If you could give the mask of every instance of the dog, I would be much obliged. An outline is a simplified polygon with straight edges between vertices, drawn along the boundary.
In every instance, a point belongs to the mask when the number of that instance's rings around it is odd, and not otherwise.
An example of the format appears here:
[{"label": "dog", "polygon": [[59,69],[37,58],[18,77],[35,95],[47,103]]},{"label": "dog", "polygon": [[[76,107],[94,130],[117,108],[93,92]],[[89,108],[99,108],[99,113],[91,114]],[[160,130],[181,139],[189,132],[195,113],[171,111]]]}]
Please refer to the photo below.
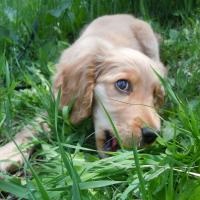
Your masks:
[{"label": "dog", "polygon": [[[101,16],[88,25],[77,40],[68,48],[63,52],[58,63],[53,86],[56,95],[61,90],[61,106],[67,105],[71,102],[74,101],[70,119],[73,124],[77,124],[86,118],[92,116],[94,122],[96,146],[101,158],[106,157],[105,151],[116,151],[120,146],[124,148],[131,148],[133,143],[140,147],[153,143],[159,133],[161,124],[159,116],[157,112],[164,100],[164,90],[160,82],[159,76],[166,77],[166,69],[160,60],[159,51],[159,44],[157,34],[152,30],[151,26],[147,23],[130,15],[124,14]],[[17,139],[22,138],[19,143],[27,142],[35,132],[31,129],[25,129],[28,131],[22,131],[23,134],[18,134]],[[14,144],[10,143],[0,149],[0,155],[6,151],[10,152],[9,147],[13,153]],[[20,158],[9,156],[10,160],[14,160],[23,163],[23,159],[18,155]],[[8,169],[8,165],[0,165],[0,170]],[[118,139],[113,128],[113,124],[118,132]],[[30,132],[27,137],[25,132]],[[108,119],[110,117],[113,123]]]}]

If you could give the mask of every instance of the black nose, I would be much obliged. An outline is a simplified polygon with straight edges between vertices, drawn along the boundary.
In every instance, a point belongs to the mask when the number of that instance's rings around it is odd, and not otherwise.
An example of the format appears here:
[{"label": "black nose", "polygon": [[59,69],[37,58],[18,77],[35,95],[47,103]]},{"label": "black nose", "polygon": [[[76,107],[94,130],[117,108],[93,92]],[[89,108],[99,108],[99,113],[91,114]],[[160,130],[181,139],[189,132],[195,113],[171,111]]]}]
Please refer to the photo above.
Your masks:
[{"label": "black nose", "polygon": [[143,128],[141,129],[142,133],[142,137],[144,144],[150,144],[154,142],[157,136],[156,134],[152,129],[148,128]]}]

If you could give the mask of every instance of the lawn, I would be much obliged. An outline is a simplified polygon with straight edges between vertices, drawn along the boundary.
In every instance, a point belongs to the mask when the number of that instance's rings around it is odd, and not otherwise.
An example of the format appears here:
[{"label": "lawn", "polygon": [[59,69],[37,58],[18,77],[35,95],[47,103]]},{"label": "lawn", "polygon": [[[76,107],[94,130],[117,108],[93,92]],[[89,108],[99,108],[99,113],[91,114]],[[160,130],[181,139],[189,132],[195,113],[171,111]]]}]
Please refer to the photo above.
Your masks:
[{"label": "lawn", "polygon": [[[174,1],[150,0],[146,1],[140,0],[66,0],[1,0],[0,5],[0,129],[0,146],[6,144],[20,129],[28,124],[32,124],[40,134],[40,138],[35,138],[33,142],[36,146],[35,151],[24,167],[12,174],[0,172],[0,199],[54,199],[93,200],[98,199],[108,200],[112,199],[129,200],[135,199],[152,200],[200,200],[200,69],[199,65],[200,57],[200,3],[196,0],[180,0]],[[87,119],[78,126],[72,125],[69,120],[70,106],[65,106],[61,111],[58,105],[59,98],[52,95],[51,85],[56,63],[63,49],[67,48],[78,36],[84,26],[98,16],[116,13],[130,13],[149,22],[162,37],[161,46],[161,57],[168,70],[168,78],[162,81],[166,91],[166,98],[164,107],[159,111],[162,118],[162,131],[155,144],[145,149],[134,149],[130,151],[116,151],[109,157],[105,159],[99,159],[94,142],[94,131],[91,119]],[[39,115],[50,127],[49,131],[44,130],[34,120]]]}]

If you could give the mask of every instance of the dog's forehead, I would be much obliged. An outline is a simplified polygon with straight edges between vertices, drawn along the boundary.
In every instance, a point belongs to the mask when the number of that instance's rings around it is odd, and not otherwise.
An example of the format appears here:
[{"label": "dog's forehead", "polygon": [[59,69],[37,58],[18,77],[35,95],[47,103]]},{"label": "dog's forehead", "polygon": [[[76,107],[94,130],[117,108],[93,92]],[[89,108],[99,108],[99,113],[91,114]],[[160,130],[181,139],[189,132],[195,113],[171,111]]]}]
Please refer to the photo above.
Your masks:
[{"label": "dog's forehead", "polygon": [[118,80],[123,79],[128,80],[134,84],[139,83],[137,84],[147,85],[150,87],[153,85],[160,85],[160,83],[159,79],[156,74],[155,75],[153,69],[150,74],[150,71],[140,70],[139,71],[137,66],[126,67],[128,66],[116,66],[118,67],[109,68],[97,78],[96,83],[113,83],[117,81]]},{"label": "dog's forehead", "polygon": [[149,82],[149,84],[155,82],[159,82],[159,79],[156,73],[156,72],[162,76],[161,72],[157,63],[150,59],[148,57],[141,53],[137,51],[123,48],[124,49],[115,50],[111,51],[104,59],[103,64],[99,67],[101,71],[101,76],[99,76],[97,82],[109,81],[112,82],[113,80],[124,79],[132,80],[135,82],[138,80],[144,80]]},{"label": "dog's forehead", "polygon": [[[118,50],[120,55],[116,56],[122,61],[120,62],[128,63],[126,64],[130,67],[132,67],[139,72],[145,72],[149,71],[151,73],[155,70],[159,70],[159,68],[158,63],[157,63],[148,57],[144,54],[138,51],[132,49],[122,48]],[[118,54],[117,51],[116,53]]]}]

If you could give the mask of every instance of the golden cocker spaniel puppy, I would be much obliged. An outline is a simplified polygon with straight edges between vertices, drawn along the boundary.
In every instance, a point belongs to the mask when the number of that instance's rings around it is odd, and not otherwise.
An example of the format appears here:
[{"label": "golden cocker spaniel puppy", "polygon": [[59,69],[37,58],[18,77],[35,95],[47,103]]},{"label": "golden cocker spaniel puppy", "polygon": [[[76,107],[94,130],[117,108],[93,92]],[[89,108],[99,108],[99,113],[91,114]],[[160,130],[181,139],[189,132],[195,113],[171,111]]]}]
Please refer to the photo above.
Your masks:
[{"label": "golden cocker spaniel puppy", "polygon": [[64,51],[59,61],[55,78],[54,86],[55,92],[61,87],[61,104],[66,105],[75,98],[75,104],[72,111],[71,120],[74,123],[78,123],[92,114],[95,128],[96,145],[101,157],[106,155],[101,151],[108,150],[116,150],[118,143],[113,132],[113,128],[106,115],[103,106],[107,110],[119,132],[119,136],[122,146],[130,148],[133,144],[133,140],[139,146],[152,143],[156,139],[156,134],[160,129],[160,119],[156,111],[163,101],[164,93],[158,77],[155,71],[161,76],[165,75],[166,71],[159,57],[159,45],[155,34],[149,24],[130,15],[120,14],[122,15],[115,15],[99,17],[95,20],[86,28],[77,41],[69,48]]},{"label": "golden cocker spaniel puppy", "polygon": [[[115,136],[111,122],[108,119],[105,108],[118,131],[121,145],[126,148],[132,147],[134,141],[139,147],[151,143],[156,139],[156,134],[160,129],[160,119],[157,110],[163,101],[164,93],[163,89],[156,72],[162,77],[165,77],[166,70],[160,60],[159,55],[159,44],[156,36],[149,24],[130,15],[120,14],[100,17],[95,20],[86,28],[78,39],[67,49],[63,53],[58,64],[56,74],[54,78],[54,90],[56,94],[61,88],[61,105],[64,106],[75,100],[71,115],[71,121],[75,124],[92,115],[95,128],[96,145],[101,157],[105,157],[104,151],[115,151],[118,147],[118,142]],[[11,142],[0,148],[0,170],[7,170],[12,168],[13,164],[9,162],[2,162],[8,159],[17,163],[22,164],[23,158],[14,143]],[[38,132],[28,125],[14,138],[18,145],[28,142]],[[31,151],[29,149],[23,153],[27,158]]]}]

